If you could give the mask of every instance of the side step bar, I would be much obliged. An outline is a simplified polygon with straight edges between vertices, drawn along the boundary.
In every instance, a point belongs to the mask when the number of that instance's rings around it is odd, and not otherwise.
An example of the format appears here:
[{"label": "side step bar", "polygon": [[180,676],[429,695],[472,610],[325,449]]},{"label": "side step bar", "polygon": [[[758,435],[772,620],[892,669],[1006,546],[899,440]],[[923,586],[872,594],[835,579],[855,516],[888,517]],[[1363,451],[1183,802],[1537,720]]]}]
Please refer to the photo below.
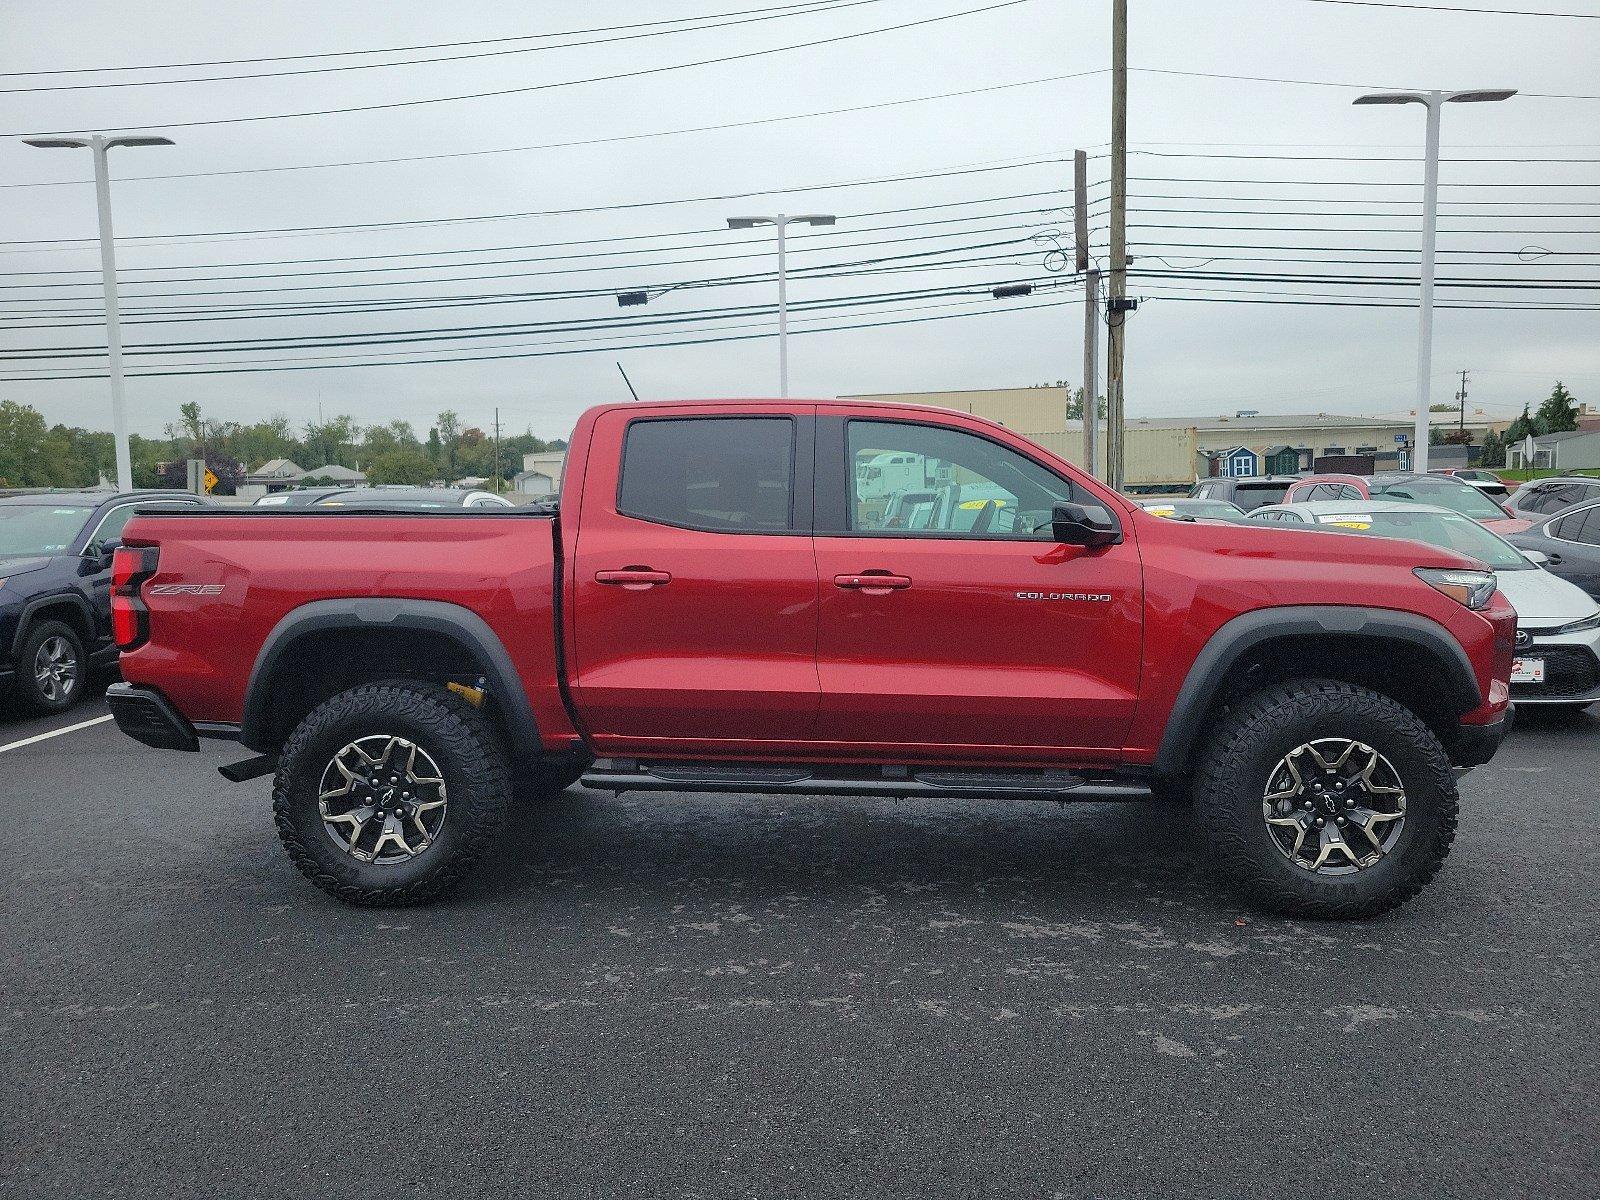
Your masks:
[{"label": "side step bar", "polygon": [[972,798],[985,799],[1015,797],[1062,801],[1141,801],[1152,797],[1148,777],[1130,772],[1003,768],[964,770],[902,766],[866,767],[849,764],[757,764],[669,760],[599,759],[580,780],[585,787],[619,794],[626,791],[689,791],[754,794]]}]

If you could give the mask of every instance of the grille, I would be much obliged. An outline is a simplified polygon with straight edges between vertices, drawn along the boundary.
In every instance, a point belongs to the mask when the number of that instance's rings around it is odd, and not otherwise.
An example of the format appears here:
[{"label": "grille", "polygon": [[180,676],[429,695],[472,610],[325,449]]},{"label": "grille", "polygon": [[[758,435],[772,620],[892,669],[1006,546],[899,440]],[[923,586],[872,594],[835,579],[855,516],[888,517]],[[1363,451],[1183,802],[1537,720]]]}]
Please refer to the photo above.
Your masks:
[{"label": "grille", "polygon": [[1543,684],[1516,684],[1511,687],[1513,699],[1519,697],[1545,699],[1555,699],[1565,696],[1582,696],[1600,687],[1600,662],[1588,647],[1569,645],[1542,645],[1536,644],[1522,652],[1529,657],[1543,657],[1546,665],[1546,678]]}]

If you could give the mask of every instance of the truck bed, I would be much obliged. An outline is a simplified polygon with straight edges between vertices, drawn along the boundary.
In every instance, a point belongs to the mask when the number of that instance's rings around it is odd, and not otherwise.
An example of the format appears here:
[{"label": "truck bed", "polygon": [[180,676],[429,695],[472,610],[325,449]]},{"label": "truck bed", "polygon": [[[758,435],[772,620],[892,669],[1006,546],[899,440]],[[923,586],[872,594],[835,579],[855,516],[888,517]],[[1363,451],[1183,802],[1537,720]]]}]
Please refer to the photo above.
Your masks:
[{"label": "truck bed", "polygon": [[[555,607],[557,559],[553,517],[547,512],[481,510],[441,512],[198,509],[193,512],[137,515],[124,532],[126,546],[159,545],[159,568],[142,592],[151,623],[148,642],[121,657],[125,680],[155,685],[198,726],[240,726],[251,672],[280,621],[311,603],[336,606],[379,599],[433,602],[454,606],[482,620],[505,647],[542,740],[562,746],[572,735],[558,686]],[[367,605],[367,618],[382,623],[384,606]]]}]

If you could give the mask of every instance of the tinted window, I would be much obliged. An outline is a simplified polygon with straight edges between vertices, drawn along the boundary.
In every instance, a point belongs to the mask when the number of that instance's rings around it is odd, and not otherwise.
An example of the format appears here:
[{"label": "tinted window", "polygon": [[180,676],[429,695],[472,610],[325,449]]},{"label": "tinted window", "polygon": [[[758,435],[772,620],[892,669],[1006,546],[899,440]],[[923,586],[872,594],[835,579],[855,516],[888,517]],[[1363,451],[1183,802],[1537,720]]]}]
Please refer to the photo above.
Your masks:
[{"label": "tinted window", "polygon": [[1567,540],[1600,546],[1600,507],[1596,507],[1559,519],[1552,524],[1550,531],[1554,536]]},{"label": "tinted window", "polygon": [[793,528],[793,473],[794,423],[789,418],[724,418],[641,420],[629,424],[617,508],[626,515],[673,525],[715,531],[781,531]]},{"label": "tinted window", "polygon": [[849,516],[850,529],[863,532],[953,534],[979,538],[1050,538],[1048,528],[1056,502],[1073,499],[1072,485],[1033,460],[988,439],[953,429],[909,423],[851,421],[847,427],[852,493]]},{"label": "tinted window", "polygon": [[1282,503],[1290,485],[1283,482],[1268,482],[1252,483],[1244,482],[1236,485],[1232,498],[1233,502],[1244,511],[1248,512],[1264,505]]}]

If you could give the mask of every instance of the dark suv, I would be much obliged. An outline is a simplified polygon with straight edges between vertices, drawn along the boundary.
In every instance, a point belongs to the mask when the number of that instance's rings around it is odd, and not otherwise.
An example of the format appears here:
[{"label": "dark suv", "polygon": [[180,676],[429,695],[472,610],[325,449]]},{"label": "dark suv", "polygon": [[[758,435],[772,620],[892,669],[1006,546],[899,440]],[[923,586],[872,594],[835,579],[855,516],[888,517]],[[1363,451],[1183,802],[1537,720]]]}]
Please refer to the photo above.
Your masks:
[{"label": "dark suv", "polygon": [[1282,503],[1290,486],[1297,482],[1297,478],[1290,476],[1259,476],[1255,477],[1218,477],[1201,480],[1191,487],[1189,496],[1196,498],[1227,501],[1246,513],[1265,505]]},{"label": "dark suv", "polygon": [[121,531],[138,507],[198,506],[202,500],[190,493],[167,491],[120,493],[70,491],[13,495],[0,498],[0,691],[9,691],[25,709],[42,713],[63,711],[82,699],[89,670],[114,663],[118,652],[111,638],[109,594],[112,552],[120,543]]},{"label": "dark suv", "polygon": [[1539,479],[1525,484],[1513,493],[1508,503],[1518,516],[1533,520],[1549,516],[1568,508],[1600,499],[1600,478],[1574,476]]}]

